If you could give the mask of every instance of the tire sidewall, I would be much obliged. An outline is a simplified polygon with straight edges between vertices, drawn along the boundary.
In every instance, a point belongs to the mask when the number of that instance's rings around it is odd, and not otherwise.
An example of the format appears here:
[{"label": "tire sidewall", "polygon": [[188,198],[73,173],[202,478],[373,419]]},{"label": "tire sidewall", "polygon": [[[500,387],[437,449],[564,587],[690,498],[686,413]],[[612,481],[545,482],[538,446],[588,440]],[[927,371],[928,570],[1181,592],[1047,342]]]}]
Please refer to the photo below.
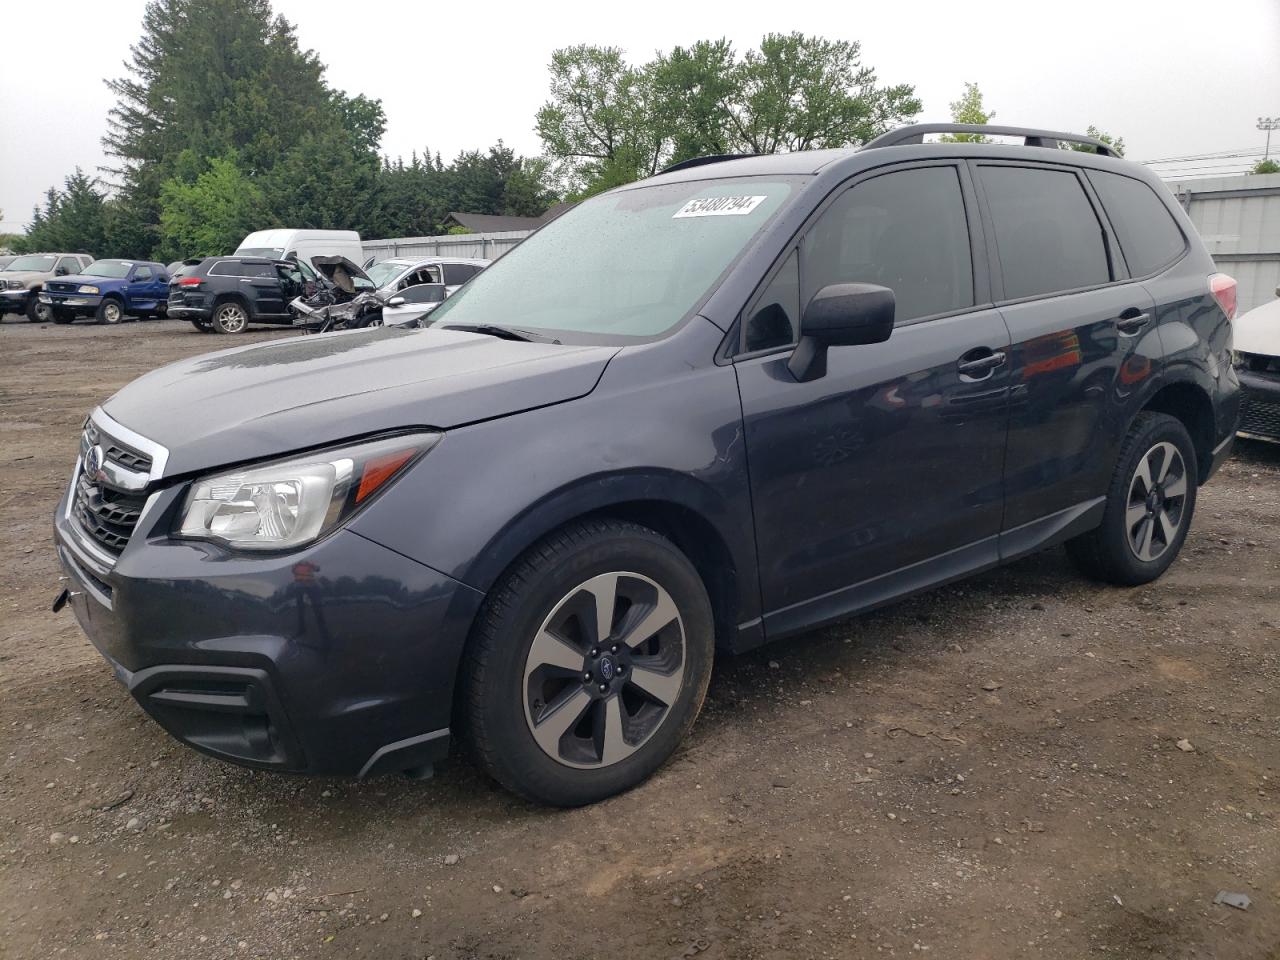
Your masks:
[{"label": "tire sidewall", "polygon": [[[123,306],[116,300],[109,298],[103,300],[99,306],[96,312],[97,321],[102,324],[113,325],[120,323],[124,317]],[[115,319],[111,319],[111,308],[115,307]]]},{"label": "tire sidewall", "polygon": [[[501,782],[532,799],[565,807],[590,803],[630,788],[647,778],[668,759],[692,726],[705,698],[714,652],[714,623],[710,604],[697,571],[674,546],[655,534],[644,536],[637,527],[635,533],[600,536],[581,549],[534,565],[532,574],[520,586],[517,600],[499,621],[499,639],[489,664],[490,683],[482,701],[486,727],[494,748],[492,759]],[[523,682],[527,655],[538,629],[555,606],[578,586],[599,574],[618,571],[644,574],[667,590],[679,610],[684,627],[684,683],[679,696],[660,727],[630,757],[604,769],[582,769],[565,766],[546,755],[534,740],[524,713]]]},{"label": "tire sidewall", "polygon": [[[1152,414],[1147,417],[1127,444],[1114,476],[1101,528],[1102,547],[1112,556],[1116,573],[1122,581],[1134,585],[1150,582],[1163,574],[1176,559],[1188,534],[1193,519],[1198,491],[1198,460],[1194,445],[1183,424],[1174,417],[1163,414]],[[1178,449],[1187,472],[1187,489],[1180,525],[1173,543],[1158,557],[1150,561],[1142,561],[1133,552],[1129,544],[1125,516],[1130,487],[1140,460],[1148,454],[1155,445],[1162,442],[1169,442]]]},{"label": "tire sidewall", "polygon": [[38,299],[39,291],[32,291],[29,296],[30,297],[26,312],[29,321],[35,323],[41,323],[49,321],[52,317],[52,311],[51,307],[40,303]]},{"label": "tire sidewall", "polygon": [[[211,321],[213,329],[219,334],[234,335],[244,333],[247,329],[249,320],[246,308],[238,302],[228,301],[217,305],[214,309]],[[236,310],[244,319],[236,329],[226,329],[221,319],[224,311]]]}]

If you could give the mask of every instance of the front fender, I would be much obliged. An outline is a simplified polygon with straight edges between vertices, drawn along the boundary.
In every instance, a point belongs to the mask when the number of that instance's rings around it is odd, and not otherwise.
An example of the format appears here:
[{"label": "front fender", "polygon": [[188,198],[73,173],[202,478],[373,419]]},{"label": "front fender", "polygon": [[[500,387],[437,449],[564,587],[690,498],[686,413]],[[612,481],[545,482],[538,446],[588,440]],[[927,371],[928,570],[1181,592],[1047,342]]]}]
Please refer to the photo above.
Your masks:
[{"label": "front fender", "polygon": [[449,431],[437,446],[351,523],[355,531],[481,591],[489,591],[503,571],[536,540],[575,518],[623,505],[668,504],[696,514],[718,534],[737,574],[732,616],[737,624],[759,617],[759,592],[740,403],[734,371],[728,366],[677,364],[642,350],[628,357],[626,349],[611,362],[594,393],[582,398]]}]

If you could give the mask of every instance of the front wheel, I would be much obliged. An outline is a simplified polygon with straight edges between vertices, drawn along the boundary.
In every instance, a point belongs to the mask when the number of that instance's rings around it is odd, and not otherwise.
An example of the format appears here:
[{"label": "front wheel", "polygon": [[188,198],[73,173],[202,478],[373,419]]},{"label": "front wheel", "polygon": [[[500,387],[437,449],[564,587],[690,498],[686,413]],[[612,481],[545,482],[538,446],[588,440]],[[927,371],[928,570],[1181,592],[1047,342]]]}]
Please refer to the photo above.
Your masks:
[{"label": "front wheel", "polygon": [[468,646],[461,708],[468,740],[481,766],[504,786],[529,799],[558,806],[575,806],[593,802],[638,785],[666,761],[691,727],[703,703],[709,683],[714,645],[713,617],[703,582],[689,560],[669,541],[647,528],[620,521],[598,520],[568,526],[532,548],[498,584],[479,617]]},{"label": "front wheel", "polygon": [[223,302],[215,308],[212,320],[212,326],[215,331],[221,334],[238,334],[246,331],[248,324],[248,315],[246,310],[239,302]]},{"label": "front wheel", "polygon": [[26,311],[29,322],[36,323],[43,323],[49,321],[52,316],[52,310],[50,305],[45,303],[40,302],[37,292],[33,291],[29,296]]},{"label": "front wheel", "polygon": [[1143,412],[1135,420],[1121,448],[1108,494],[1102,522],[1097,528],[1068,542],[1068,553],[1081,570],[1093,578],[1120,585],[1135,586],[1158,579],[1175,560],[1188,533],[1194,510],[1198,487],[1198,460],[1190,437],[1180,420],[1167,414]]},{"label": "front wheel", "polygon": [[75,318],[75,314],[71,311],[54,308],[51,312],[51,318],[55,324],[64,325],[72,323]]},{"label": "front wheel", "polygon": [[124,315],[122,305],[116,299],[104,299],[96,310],[96,319],[99,324],[114,325],[120,323]]}]

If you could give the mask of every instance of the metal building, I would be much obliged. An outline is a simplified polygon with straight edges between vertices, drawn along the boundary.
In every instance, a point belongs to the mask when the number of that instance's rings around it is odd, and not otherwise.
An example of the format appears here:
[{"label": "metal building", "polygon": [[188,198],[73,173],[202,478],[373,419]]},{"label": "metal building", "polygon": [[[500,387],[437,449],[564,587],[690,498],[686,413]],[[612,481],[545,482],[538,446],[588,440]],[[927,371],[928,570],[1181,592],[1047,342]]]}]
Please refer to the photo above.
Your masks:
[{"label": "metal building", "polygon": [[1275,298],[1280,281],[1280,173],[1177,181],[1167,184],[1189,215],[1219,268],[1236,279],[1238,284],[1238,315]]}]

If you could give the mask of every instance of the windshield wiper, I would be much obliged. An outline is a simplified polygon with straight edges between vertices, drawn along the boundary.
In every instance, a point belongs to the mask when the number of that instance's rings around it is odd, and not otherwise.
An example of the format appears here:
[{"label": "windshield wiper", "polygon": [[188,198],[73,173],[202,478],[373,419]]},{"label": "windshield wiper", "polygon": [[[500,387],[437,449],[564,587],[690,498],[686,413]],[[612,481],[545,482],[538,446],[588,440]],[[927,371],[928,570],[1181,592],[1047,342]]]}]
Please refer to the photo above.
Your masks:
[{"label": "windshield wiper", "polygon": [[457,325],[445,326],[438,329],[450,329],[487,335],[509,340],[525,342],[540,342],[556,344],[561,344],[560,340],[528,330],[507,326],[491,324],[461,324]]}]

